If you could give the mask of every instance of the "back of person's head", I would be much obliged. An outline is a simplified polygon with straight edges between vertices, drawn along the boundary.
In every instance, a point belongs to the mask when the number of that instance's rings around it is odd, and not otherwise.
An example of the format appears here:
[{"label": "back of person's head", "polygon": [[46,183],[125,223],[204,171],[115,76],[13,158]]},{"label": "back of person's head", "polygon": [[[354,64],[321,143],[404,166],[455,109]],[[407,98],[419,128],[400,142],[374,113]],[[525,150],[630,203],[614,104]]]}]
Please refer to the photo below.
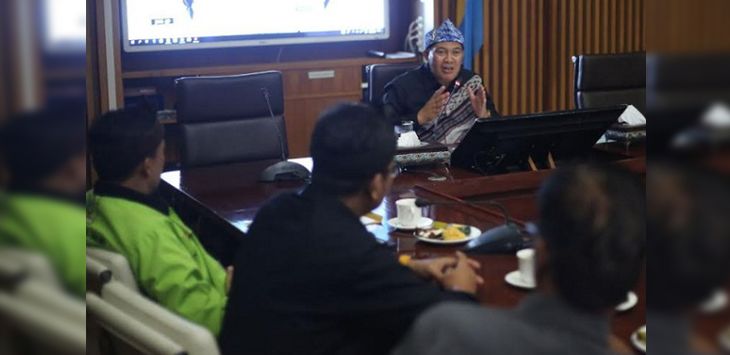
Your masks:
[{"label": "back of person's head", "polygon": [[320,186],[333,195],[343,196],[352,194],[366,188],[370,180],[379,173],[387,174],[396,149],[396,141],[393,128],[376,109],[364,104],[354,103],[346,103],[337,105],[329,109],[320,116],[313,133],[310,149],[313,160],[313,170],[312,183]]},{"label": "back of person's head", "polygon": [[650,165],[647,180],[648,253],[647,264],[647,287],[652,296],[646,301],[649,308],[662,311],[681,311],[692,308],[710,296],[713,291],[727,284],[730,271],[730,186],[728,179],[700,169],[673,163],[658,163]]},{"label": "back of person's head", "polygon": [[559,169],[549,177],[539,192],[539,206],[540,212],[539,229],[548,251],[548,269],[557,291],[568,303],[585,310],[598,311],[612,307],[624,300],[629,290],[635,286],[640,273],[645,244],[645,194],[638,180],[628,173],[607,167],[588,165],[578,165]]},{"label": "back of person's head", "polygon": [[93,165],[101,181],[116,182],[124,181],[132,176],[136,168],[147,158],[153,157],[164,138],[164,132],[162,126],[153,113],[143,110],[118,110],[103,115],[94,122],[89,133],[89,144]]},{"label": "back of person's head", "polygon": [[[0,132],[0,152],[9,177],[11,186],[23,188],[39,188],[44,180],[56,174],[74,158],[83,158],[85,151],[85,116],[82,111],[58,110],[43,110],[35,112],[21,114],[10,118]],[[79,175],[85,175],[84,171]]]}]

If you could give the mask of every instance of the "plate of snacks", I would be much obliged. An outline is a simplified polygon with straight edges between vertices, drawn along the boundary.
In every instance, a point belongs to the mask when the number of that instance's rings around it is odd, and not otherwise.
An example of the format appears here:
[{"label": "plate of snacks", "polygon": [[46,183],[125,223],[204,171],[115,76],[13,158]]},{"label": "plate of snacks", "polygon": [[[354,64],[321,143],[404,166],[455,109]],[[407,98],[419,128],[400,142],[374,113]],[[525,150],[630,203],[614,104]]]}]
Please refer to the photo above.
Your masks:
[{"label": "plate of snacks", "polygon": [[477,237],[482,234],[481,230],[473,226],[458,224],[439,222],[434,222],[431,228],[422,229],[418,229],[414,234],[417,239],[424,242],[436,244],[455,244],[467,242]]}]

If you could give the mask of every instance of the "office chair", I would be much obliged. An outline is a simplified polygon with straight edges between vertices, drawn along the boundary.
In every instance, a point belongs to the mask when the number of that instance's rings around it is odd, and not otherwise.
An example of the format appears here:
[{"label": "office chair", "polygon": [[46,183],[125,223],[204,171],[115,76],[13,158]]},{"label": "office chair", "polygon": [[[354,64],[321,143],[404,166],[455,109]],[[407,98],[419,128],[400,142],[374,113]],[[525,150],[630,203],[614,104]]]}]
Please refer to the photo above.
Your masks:
[{"label": "office chair", "polygon": [[139,292],[139,290],[136,279],[126,258],[121,254],[99,248],[87,247],[86,253],[88,258],[92,259],[108,268],[112,275],[113,279],[117,280],[134,292]]},{"label": "office chair", "polygon": [[59,289],[62,287],[58,276],[47,257],[40,253],[35,251],[17,248],[8,248],[0,250],[0,259],[6,260],[15,264],[23,270],[28,276],[45,284]]},{"label": "office chair", "polygon": [[118,309],[125,314],[154,329],[168,339],[180,345],[188,355],[218,355],[219,351],[215,338],[208,330],[177,315],[138,293],[129,289],[119,282],[111,281],[104,285],[101,291],[101,296],[104,301]]},{"label": "office chair", "polygon": [[88,344],[101,354],[121,354],[130,355],[135,354],[158,355],[183,355],[187,353],[181,345],[166,337],[157,330],[153,326],[140,321],[125,313],[92,293],[86,293],[86,300],[88,319],[89,335]]},{"label": "office chair", "polygon": [[182,145],[182,165],[186,167],[282,158],[288,156],[285,122],[283,114],[284,108],[282,74],[276,70],[249,74],[225,76],[189,77],[178,78],[175,82],[177,99],[177,118],[180,125]]},{"label": "office chair", "polygon": [[629,104],[635,106],[640,112],[645,112],[646,74],[645,53],[636,53],[581,55],[571,57],[574,64],[574,91],[575,105],[577,109],[615,106],[623,104]]},{"label": "office chair", "polygon": [[86,273],[87,291],[93,292],[99,294],[101,290],[105,284],[111,281],[112,277],[112,272],[107,266],[100,262],[95,259],[86,256]]},{"label": "office chair", "polygon": [[48,312],[44,309],[39,308],[19,297],[15,297],[0,291],[0,353],[17,353],[14,351],[21,350],[25,354],[47,354],[78,355],[85,354],[86,346],[86,335],[84,323],[70,324],[67,319]]},{"label": "office chair", "polygon": [[418,67],[419,65],[415,63],[399,63],[395,64],[373,64],[366,66],[366,73],[368,88],[363,99],[363,101],[371,104],[376,107],[381,107],[385,86],[396,77],[410,70]]}]

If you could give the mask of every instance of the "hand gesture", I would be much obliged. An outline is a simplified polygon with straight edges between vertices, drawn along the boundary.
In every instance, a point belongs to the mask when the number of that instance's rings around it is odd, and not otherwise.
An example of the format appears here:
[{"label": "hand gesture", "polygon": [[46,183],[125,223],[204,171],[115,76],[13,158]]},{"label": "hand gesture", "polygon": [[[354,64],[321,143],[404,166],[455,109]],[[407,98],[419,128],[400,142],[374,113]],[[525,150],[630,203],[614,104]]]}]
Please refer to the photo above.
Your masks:
[{"label": "hand gesture", "polygon": [[438,117],[449,98],[449,94],[446,90],[446,86],[442,86],[437,90],[436,90],[432,96],[418,113],[417,116],[418,123],[422,125],[427,124],[433,121]]},{"label": "hand gesture", "polygon": [[475,89],[467,88],[472,108],[475,114],[480,118],[489,117],[490,113],[487,108],[486,102],[487,100],[486,89],[481,85]]},{"label": "hand gesture", "polygon": [[456,265],[445,274],[441,281],[443,286],[448,289],[474,294],[476,293],[478,286],[484,284],[484,279],[475,273],[480,267],[479,263],[466,257],[462,252],[456,251]]},{"label": "hand gesture", "polygon": [[458,260],[454,257],[438,257],[440,258],[416,260],[410,260],[407,265],[410,268],[418,275],[426,279],[434,279],[440,282],[450,269],[456,266]]}]

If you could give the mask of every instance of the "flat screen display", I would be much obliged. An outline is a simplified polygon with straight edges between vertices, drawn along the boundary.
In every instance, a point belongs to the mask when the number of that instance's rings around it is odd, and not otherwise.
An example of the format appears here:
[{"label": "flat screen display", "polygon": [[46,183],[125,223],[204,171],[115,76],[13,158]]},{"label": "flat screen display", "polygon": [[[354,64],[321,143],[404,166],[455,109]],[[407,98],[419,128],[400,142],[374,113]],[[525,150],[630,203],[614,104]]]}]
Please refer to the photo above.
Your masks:
[{"label": "flat screen display", "polygon": [[124,49],[128,52],[271,45],[385,39],[389,37],[389,0],[121,0]]},{"label": "flat screen display", "polygon": [[45,0],[41,3],[44,20],[43,23],[43,45],[45,52],[53,54],[83,52],[85,48],[86,36],[86,5],[84,0]]}]

